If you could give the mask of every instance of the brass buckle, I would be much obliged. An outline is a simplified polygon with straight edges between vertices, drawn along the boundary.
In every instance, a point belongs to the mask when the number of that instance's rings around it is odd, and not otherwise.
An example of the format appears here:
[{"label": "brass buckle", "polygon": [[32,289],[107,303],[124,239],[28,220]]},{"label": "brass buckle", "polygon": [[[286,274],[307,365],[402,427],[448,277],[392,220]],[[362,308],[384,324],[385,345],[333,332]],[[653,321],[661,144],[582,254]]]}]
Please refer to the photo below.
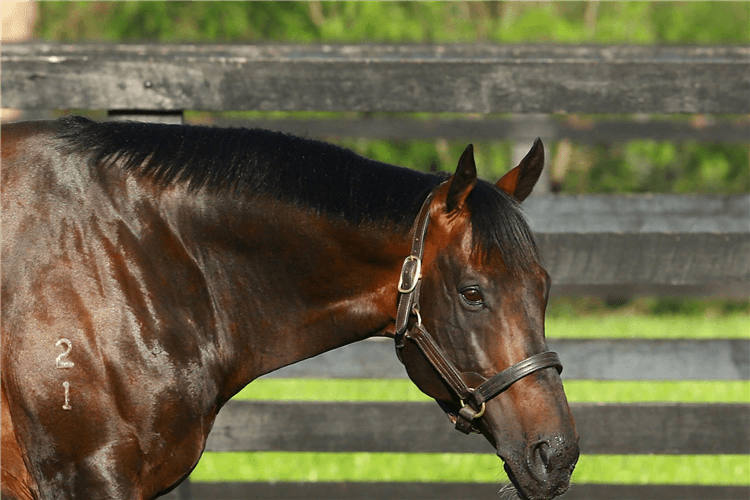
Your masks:
[{"label": "brass buckle", "polygon": [[[471,418],[472,420],[480,418],[484,415],[486,408],[486,404],[484,401],[481,405],[481,409],[477,412],[472,415]],[[461,404],[462,408],[466,407],[465,401],[461,400]]]},{"label": "brass buckle", "polygon": [[398,291],[403,294],[411,293],[416,287],[418,282],[421,277],[421,260],[417,257],[410,255],[404,261],[398,285]]}]

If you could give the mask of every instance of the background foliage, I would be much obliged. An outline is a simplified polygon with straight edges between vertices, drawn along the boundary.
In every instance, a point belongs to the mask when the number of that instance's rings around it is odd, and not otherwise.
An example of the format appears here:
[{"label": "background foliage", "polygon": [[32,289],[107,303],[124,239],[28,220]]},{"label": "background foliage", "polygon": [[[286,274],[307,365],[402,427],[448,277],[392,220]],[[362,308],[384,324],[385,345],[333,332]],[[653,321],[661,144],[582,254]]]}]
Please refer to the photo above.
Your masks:
[{"label": "background foliage", "polygon": [[315,2],[44,2],[40,4],[40,21],[36,27],[36,35],[42,39],[71,41],[90,40],[147,40],[163,42],[208,42],[237,43],[279,41],[308,43],[319,42],[467,43],[480,42],[509,43],[614,43],[645,44],[747,44],[750,40],[750,6],[745,2],[544,2]]}]

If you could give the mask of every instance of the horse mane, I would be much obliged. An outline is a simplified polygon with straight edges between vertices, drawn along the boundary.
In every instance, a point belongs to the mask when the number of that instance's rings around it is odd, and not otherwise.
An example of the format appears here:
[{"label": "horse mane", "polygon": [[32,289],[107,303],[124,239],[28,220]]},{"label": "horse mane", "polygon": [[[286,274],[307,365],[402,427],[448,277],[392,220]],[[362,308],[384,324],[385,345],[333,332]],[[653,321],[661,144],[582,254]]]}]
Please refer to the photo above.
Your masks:
[{"label": "horse mane", "polygon": [[[58,135],[67,151],[88,154],[90,162],[118,166],[133,175],[149,179],[162,188],[184,182],[191,190],[210,189],[236,196],[267,196],[355,224],[389,222],[405,232],[410,228],[427,194],[447,178],[445,174],[428,174],[364,158],[351,151],[328,143],[260,129],[204,127],[113,121],[99,123],[77,115],[58,119]],[[537,250],[528,226],[512,198],[490,184],[479,181],[466,201],[471,212],[475,250],[486,257],[498,248],[504,262],[511,268],[527,267],[530,262],[538,260]]]}]

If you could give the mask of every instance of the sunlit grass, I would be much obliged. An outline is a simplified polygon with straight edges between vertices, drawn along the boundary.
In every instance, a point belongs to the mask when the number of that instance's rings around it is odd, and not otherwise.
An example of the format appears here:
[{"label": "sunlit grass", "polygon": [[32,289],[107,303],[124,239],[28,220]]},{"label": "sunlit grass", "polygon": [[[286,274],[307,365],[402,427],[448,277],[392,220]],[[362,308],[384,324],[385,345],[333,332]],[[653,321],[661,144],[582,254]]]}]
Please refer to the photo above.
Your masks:
[{"label": "sunlit grass", "polygon": [[[220,453],[206,453],[190,478],[196,481],[218,482],[223,481],[250,481],[265,482],[280,481],[319,482],[346,481],[461,482],[507,482],[500,459],[491,454],[349,453],[296,453],[266,452],[248,453],[224,452]],[[692,455],[670,456],[612,455],[583,455],[574,473],[574,483],[669,484],[750,485],[750,457],[743,455]]]},{"label": "sunlit grass", "polygon": [[666,484],[721,485],[750,485],[750,455],[690,455],[670,456],[616,455],[583,455],[579,461],[574,474],[574,482],[580,483],[617,484]]},{"label": "sunlit grass", "polygon": [[750,403],[750,381],[603,381],[578,380],[564,382],[565,392],[570,402],[632,403],[639,402],[671,402],[694,403]]},{"label": "sunlit grass", "polygon": [[552,317],[546,319],[546,333],[549,338],[637,338],[670,339],[684,338],[699,339],[717,338],[744,339],[750,338],[750,316],[740,314],[715,317],[691,316],[621,316],[614,314],[606,316],[582,317]]},{"label": "sunlit grass", "polygon": [[[570,402],[603,402],[607,403],[652,402],[666,401],[683,402],[750,403],[750,381],[605,381],[571,380],[564,383],[566,393]],[[410,380],[404,379],[381,380],[377,379],[262,379],[249,384],[234,398],[243,400],[312,401],[374,401],[378,402],[405,401],[413,402],[430,401]]]}]

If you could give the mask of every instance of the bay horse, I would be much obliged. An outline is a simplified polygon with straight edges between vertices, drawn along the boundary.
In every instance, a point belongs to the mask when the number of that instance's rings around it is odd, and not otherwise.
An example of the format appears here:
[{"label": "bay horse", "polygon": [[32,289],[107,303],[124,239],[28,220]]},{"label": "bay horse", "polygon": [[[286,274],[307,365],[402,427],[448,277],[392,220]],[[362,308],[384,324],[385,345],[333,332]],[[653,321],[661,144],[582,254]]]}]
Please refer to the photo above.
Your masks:
[{"label": "bay horse", "polygon": [[478,179],[471,145],[465,150],[453,175],[422,173],[366,159],[333,145],[269,131],[117,122],[98,123],[79,116],[52,121],[11,124],[2,128],[2,494],[4,499],[148,499],[172,490],[197,464],[218,411],[239,390],[262,374],[373,335],[391,337],[410,377],[422,391],[436,399],[461,432],[480,432],[494,446],[519,497],[531,500],[552,498],[566,491],[579,454],[578,438],[559,374],[560,360],[546,349],[544,318],[550,282],[519,206],[536,184],[545,158],[538,140],[524,160],[494,185]]}]

